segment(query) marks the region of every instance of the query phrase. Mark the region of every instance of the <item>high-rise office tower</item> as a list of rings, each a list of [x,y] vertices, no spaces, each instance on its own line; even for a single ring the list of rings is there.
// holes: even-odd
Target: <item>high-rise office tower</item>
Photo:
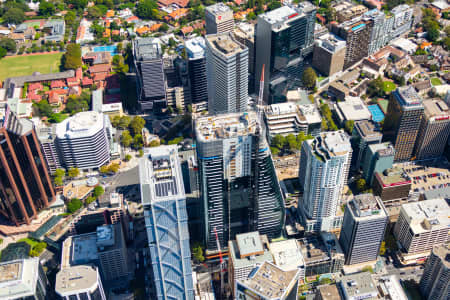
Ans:
[[[424,116],[421,123],[417,140],[415,154],[418,159],[432,158],[441,156],[443,154],[450,132],[450,111],[446,103],[441,100],[428,100],[423,102],[424,110]]]
[[[7,109],[6,115],[3,121],[0,121],[0,213],[17,226],[23,224],[30,224],[31,220],[35,219],[40,211],[48,206],[54,201],[55,195],[51,179],[49,175],[46,163],[32,122],[27,119],[19,119]]]
[[[359,17],[339,24],[333,24],[332,28],[332,32],[336,34],[342,38],[346,41],[346,52],[344,62],[344,69],[346,69],[353,65],[365,57],[369,55],[369,44],[370,46],[372,28],[373,24],[371,20],[365,20],[361,18],[363,17]]]
[[[57,124],[55,133],[56,137],[55,142],[61,164],[67,168],[75,167],[81,169],[97,169],[110,161],[110,147],[112,139],[112,126],[108,115],[94,111],[80,112],[72,116]]]
[[[336,214],[344,185],[346,184],[352,155],[352,150],[349,137],[343,130],[333,132],[321,132],[314,140],[303,141],[299,173],[300,185],[303,189],[303,202],[298,207],[299,213],[302,217],[306,232],[329,231],[340,227],[342,219],[338,218]]]
[[[234,23],[234,18],[232,9],[224,3],[217,3],[212,5],[205,8],[205,18],[206,34],[217,34],[229,32],[233,31]]]
[[[382,173],[386,170],[391,168],[394,161],[395,151],[393,145],[389,142],[385,142],[387,143],[369,144],[365,153],[365,155],[361,163],[364,178],[370,187],[372,185],[373,179],[375,173]]]
[[[137,88],[138,103],[141,110],[150,110],[159,111],[167,107],[166,89],[164,67],[161,48],[158,42],[152,38],[143,38],[141,39],[136,39],[133,43],[134,66],[137,78],[136,82]]]
[[[316,7],[308,2],[302,2],[296,7],[284,6],[269,12],[259,15],[256,30],[256,49],[255,78],[261,78],[261,74],[264,65],[264,76],[265,80],[264,89],[264,103],[269,104],[280,102],[284,102],[287,91],[301,86],[301,79],[304,67],[304,58],[313,51],[315,18]],[[255,82],[255,91],[259,91],[259,82]]]
[[[382,139],[382,135],[378,125],[371,120],[363,120],[355,122],[352,134],[352,145],[354,150],[352,160],[352,166],[355,170],[359,170],[361,166],[361,163],[365,155],[368,146],[372,144],[376,144],[380,143]]]
[[[401,259],[407,262],[411,260],[416,261],[428,257],[433,247],[450,242],[450,221],[448,217],[450,214],[450,208],[445,199],[434,199],[424,201],[408,203],[402,205],[399,216],[394,228],[394,235],[402,249],[399,252]]]
[[[420,288],[422,295],[426,297],[427,300],[441,300],[450,299],[450,244],[447,244],[434,247],[426,263],[423,275],[420,282]]]
[[[248,94],[248,48],[237,41],[232,33],[221,33],[223,34],[206,35],[206,55],[207,71],[208,93],[208,109],[210,113],[223,113],[242,112],[247,110]]]
[[[99,272],[95,266],[85,265],[79,265],[77,266],[72,266],[65,268],[58,272],[56,276],[55,289],[59,299],[63,300],[82,299],[103,300],[107,300],[103,287]]]
[[[192,103],[208,102],[207,76],[206,69],[205,47],[206,49],[205,39],[202,37],[197,37],[186,41],[185,44],[188,62],[188,71],[190,84],[191,94]]]
[[[318,38],[315,43],[313,55],[313,65],[318,71],[327,76],[330,76],[338,72],[342,71],[343,67],[346,50],[346,42],[342,39],[332,34],[325,34]]]
[[[418,134],[424,111],[424,107],[421,98],[412,86],[398,87],[397,90],[393,92],[393,96],[389,102],[388,111],[383,129],[383,133],[385,137],[393,142],[396,153],[395,154],[395,161],[406,161],[412,158],[413,150]]]
[[[154,283],[156,288],[156,294],[155,299],[180,299],[189,300],[194,298],[194,291],[190,258],[191,258],[189,241],[188,220],[186,208],[186,200],[181,168],[176,145],[144,149],[144,156],[139,163],[139,173],[141,189],[141,197],[144,208],[144,217],[148,236]]]
[[[54,299],[50,289],[50,284],[48,280],[38,257],[32,257],[34,258],[19,259],[0,263],[0,299],[17,300],[41,300]]]
[[[249,51],[249,57],[248,55],[249,63],[249,93],[253,93],[255,85],[254,83],[255,81],[255,24],[243,23],[238,23],[233,32],[236,39],[247,47]]]
[[[381,243],[384,239],[384,235],[388,220],[388,215],[384,206],[380,198],[371,194],[362,194],[356,196],[347,203],[346,207],[339,241],[346,256],[346,264],[350,265],[373,261],[377,259]]]
[[[279,237],[284,225],[284,201],[264,132],[260,128],[255,111],[241,114],[237,113],[197,118],[195,122],[195,129],[200,178],[200,183],[204,208],[205,234],[208,249],[216,249],[215,229],[222,247],[226,247],[228,241],[234,239],[235,234],[252,231],[258,231],[270,238]]]

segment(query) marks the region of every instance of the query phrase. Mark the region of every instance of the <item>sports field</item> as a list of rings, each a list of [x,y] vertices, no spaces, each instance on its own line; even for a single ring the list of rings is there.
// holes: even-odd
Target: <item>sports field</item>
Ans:
[[[11,77],[28,75],[32,75],[33,72],[39,72],[43,74],[47,73],[60,72],[59,68],[61,63],[61,57],[63,53],[52,53],[50,54],[44,54],[24,56],[19,56],[5,57],[0,60],[0,81],[2,81],[6,78]]]

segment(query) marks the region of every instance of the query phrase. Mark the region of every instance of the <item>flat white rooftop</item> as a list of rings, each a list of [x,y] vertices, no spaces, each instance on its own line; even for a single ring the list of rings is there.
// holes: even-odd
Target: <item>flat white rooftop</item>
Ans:
[[[288,240],[270,243],[269,247],[272,254],[274,258],[275,264],[285,271],[288,271],[296,269],[305,265],[304,259],[301,250],[300,246],[296,239],[290,239]]]
[[[313,124],[320,123],[322,119],[320,112],[314,104],[310,104],[306,105],[300,105],[298,106],[307,123],[309,124]]]
[[[91,292],[95,291],[98,285],[98,272],[94,267],[85,265],[80,265],[78,266],[73,266],[63,269],[58,272],[56,276],[55,289],[56,293],[63,297],[88,291]]]
[[[189,60],[190,59],[196,59],[203,58],[205,55],[205,49],[206,45],[205,40],[203,37],[199,36],[192,39],[186,40],[185,45]]]
[[[320,147],[320,150],[325,151],[331,156],[341,155],[352,151],[349,137],[344,131],[340,130],[339,131],[327,132],[323,132],[319,134],[322,139],[322,147]]]
[[[372,116],[370,112],[361,99],[358,97],[347,96],[344,101],[336,103],[338,107],[343,116],[343,121],[352,120],[356,121],[363,120],[369,120]]]
[[[212,14],[217,15],[215,16],[220,15],[227,12],[232,12],[231,8],[226,5],[226,4],[220,2],[206,7],[205,10],[206,10]]]
[[[33,295],[35,291],[38,278],[39,258],[28,258],[30,259],[15,260],[3,263],[0,263],[0,299],[21,299]]]
[[[104,123],[104,115],[95,111],[87,111],[83,112],[80,112],[71,117],[67,118],[56,126],[56,136],[60,139],[73,139],[86,137],[91,136],[95,134],[99,131],[103,129]]]
[[[262,14],[261,17],[268,22],[268,23],[273,24],[287,20],[289,16],[293,15],[294,14],[298,12],[292,8],[288,6],[283,6],[281,7],[266,13]]]
[[[421,233],[428,232],[431,230],[437,230],[450,227],[450,208],[447,203],[444,199],[434,199],[404,204],[402,205],[402,209],[406,214],[409,218],[409,223],[412,230],[416,235]]]

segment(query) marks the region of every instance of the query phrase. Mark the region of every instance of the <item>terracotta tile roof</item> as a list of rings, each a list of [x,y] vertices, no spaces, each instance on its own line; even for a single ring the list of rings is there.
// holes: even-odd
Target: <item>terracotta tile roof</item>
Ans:
[[[428,47],[432,46],[432,42],[423,42],[420,46],[421,49],[424,49]]]
[[[81,67],[76,70],[75,78],[79,80],[81,79],[83,75],[82,69]]]
[[[82,86],[86,86],[94,84],[93,83],[92,79],[87,77],[84,77],[82,80]]]
[[[99,81],[104,81],[106,78],[107,74],[105,73],[98,73],[94,74],[93,82],[94,80],[94,82]]]
[[[51,87],[52,89],[57,88],[66,87],[66,85],[63,80],[53,80],[51,83]]]
[[[192,25],[193,28],[196,29],[203,29],[205,25],[205,21],[203,20],[204,21],[197,22],[193,24]]]
[[[67,85],[68,86],[70,87],[79,85],[79,79],[78,79],[74,77],[70,78],[68,78],[66,79]]]
[[[27,97],[29,100],[38,101],[42,100],[42,96],[38,94],[34,91],[32,91],[27,94]]]
[[[106,17],[113,17],[115,13],[114,10],[108,10],[106,14]]]
[[[129,23],[133,21],[136,21],[140,19],[136,16],[132,16],[128,18],[125,20]]]
[[[168,18],[170,19],[177,20],[182,17],[187,15],[187,14],[189,11],[189,9],[185,8],[181,8],[179,9],[174,11],[167,15]]]
[[[43,89],[43,85],[41,83],[37,82],[35,83],[29,83],[28,86],[28,91],[42,90]]]
[[[28,11],[30,12],[26,12],[24,13],[26,17],[37,16],[37,12],[33,11]]]
[[[135,30],[137,31],[136,32],[140,35],[144,34],[150,31],[150,28],[148,26],[144,26]]]
[[[111,31],[108,27],[107,29],[106,27],[105,32],[103,32],[103,37],[109,37],[111,35]]]
[[[89,73],[105,73],[110,72],[111,68],[112,67],[108,64],[99,64],[97,65],[96,65],[89,67]]]
[[[156,24],[155,24],[150,27],[150,31],[155,32],[159,30],[159,29],[162,25],[162,23],[158,23]]]
[[[321,15],[318,13],[316,13],[316,18],[323,24],[327,23],[326,22],[326,19]]]
[[[187,7],[189,3],[189,0],[158,0],[158,3],[162,6],[168,6],[174,4],[178,5],[180,7]]]
[[[80,37],[84,37],[86,29],[84,26],[80,26],[78,29],[77,34],[76,40],[78,40],[82,38]]]
[[[193,32],[194,28],[191,26],[184,26],[186,27],[182,27],[181,30],[184,35],[188,34]]]

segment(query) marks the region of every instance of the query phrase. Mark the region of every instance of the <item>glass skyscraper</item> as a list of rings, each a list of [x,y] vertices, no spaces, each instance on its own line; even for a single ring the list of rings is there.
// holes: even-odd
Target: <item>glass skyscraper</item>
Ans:
[[[141,197],[144,208],[144,215],[149,244],[154,283],[156,292],[155,299],[161,300],[170,299],[194,299],[194,294],[191,263],[191,257],[189,241],[188,220],[186,208],[186,200],[181,168],[176,145],[145,149],[144,155],[139,164],[139,173],[141,188]]]
[[[257,231],[261,234],[265,234],[270,238],[280,237],[284,224],[284,201],[278,181],[269,148],[264,134],[260,129],[255,112],[247,112],[212,116],[197,118],[195,125],[195,130],[197,145],[197,153],[199,164],[200,185],[204,217],[204,228],[206,244],[208,249],[217,249],[215,231],[222,247],[226,247],[229,240],[234,239],[236,234],[252,231]]]
[[[303,2],[297,7],[284,6],[258,16],[258,22],[256,28],[256,49],[255,78],[261,78],[262,67],[265,66],[265,70],[264,103],[271,103],[284,102],[287,90],[301,86],[301,78],[303,73],[305,57],[313,51],[315,16],[316,8],[308,2]],[[259,90],[259,82],[255,82],[255,91]]]

